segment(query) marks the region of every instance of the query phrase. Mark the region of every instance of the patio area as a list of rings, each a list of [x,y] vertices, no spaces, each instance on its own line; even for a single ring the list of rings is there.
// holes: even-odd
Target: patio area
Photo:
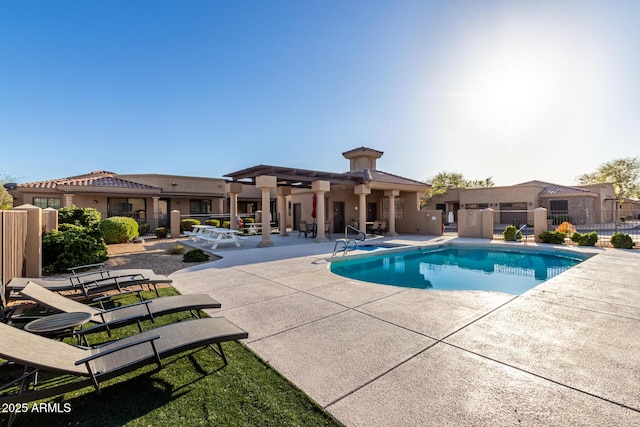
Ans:
[[[640,252],[609,249],[520,296],[478,291],[429,291],[371,284],[336,276],[326,268],[335,242],[315,243],[311,239],[297,238],[297,233],[286,237],[273,235],[274,248],[256,248],[250,237],[241,248],[231,247],[215,250],[222,259],[171,274],[175,287],[182,293],[208,293],[222,303],[222,309],[210,311],[210,315],[223,315],[250,333],[246,345],[347,426],[451,425],[640,425],[640,298]],[[385,242],[423,244],[446,241],[449,237],[399,236]]]

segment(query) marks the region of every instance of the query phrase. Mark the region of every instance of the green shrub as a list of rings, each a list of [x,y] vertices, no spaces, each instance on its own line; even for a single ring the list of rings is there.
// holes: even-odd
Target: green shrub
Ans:
[[[65,232],[63,231],[74,230],[85,230],[85,227],[80,226],[78,225],[67,223],[63,223],[58,225],[58,231]]]
[[[209,255],[204,252],[203,250],[199,249],[192,249],[184,254],[183,259],[184,262],[201,262],[208,261],[209,259]]]
[[[538,236],[543,243],[562,244],[565,240],[566,234],[561,232],[555,231],[545,231]]]
[[[133,218],[123,217],[112,217],[102,221],[100,224],[100,230],[104,239],[107,244],[131,242],[130,241],[139,235],[138,230],[138,223]]]
[[[620,233],[616,233],[611,237],[610,242],[614,248],[629,249],[633,248],[634,243],[631,237],[627,234]]]
[[[208,225],[213,226],[217,228],[220,227],[220,220],[216,219],[210,219],[205,221],[205,225]]]
[[[93,208],[81,208],[74,206],[58,209],[58,221],[59,225],[64,224],[71,224],[94,230],[97,230],[101,221],[101,215],[99,211]]]
[[[168,234],[167,229],[164,227],[159,227],[155,230],[155,234],[157,238],[166,238]]]
[[[521,232],[515,227],[515,226],[511,225],[506,227],[503,233],[503,234],[505,241],[515,241],[516,239],[516,232],[517,234],[517,239],[521,239],[523,236]]]
[[[243,222],[246,224],[251,223],[255,223],[255,219],[251,217],[245,217],[247,218],[243,218]]]
[[[576,243],[580,246],[593,246],[597,243],[598,239],[597,233],[595,231],[589,233],[583,234],[576,232],[571,236],[571,240]]]
[[[180,244],[176,244],[167,249],[167,253],[175,255],[182,254],[184,253],[184,246]]]
[[[201,225],[201,223],[199,220],[191,218],[185,218],[187,219],[182,219],[180,222],[180,230],[181,232],[188,231],[192,231],[194,225]]]
[[[43,274],[49,274],[67,272],[68,268],[81,265],[93,264],[102,262],[107,259],[107,249],[103,238],[96,239],[96,234],[81,227],[76,227],[72,226],[65,231],[54,230],[50,233],[43,237],[42,261],[43,265]]]
[[[230,227],[230,221],[224,221],[222,224],[222,228],[226,228],[229,229]]]

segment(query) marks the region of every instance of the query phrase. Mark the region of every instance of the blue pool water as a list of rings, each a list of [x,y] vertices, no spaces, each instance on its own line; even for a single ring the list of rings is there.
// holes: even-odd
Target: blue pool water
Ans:
[[[363,258],[340,260],[331,263],[331,272],[350,278],[374,283],[424,289],[455,290],[486,290],[518,295],[582,262],[586,257],[520,251],[502,250],[485,247],[442,247],[433,249],[424,249],[373,255]]]

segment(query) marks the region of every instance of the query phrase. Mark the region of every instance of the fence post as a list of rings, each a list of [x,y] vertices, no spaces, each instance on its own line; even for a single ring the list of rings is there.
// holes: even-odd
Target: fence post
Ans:
[[[180,226],[181,214],[179,210],[172,210],[170,214],[170,232],[171,238],[178,238],[180,235]]]
[[[490,208],[482,210],[482,229],[481,234],[482,238],[489,239],[493,239],[494,233],[494,210]]]
[[[43,234],[47,234],[54,230],[58,230],[58,210],[49,207],[42,210],[42,218]]]
[[[538,236],[543,232],[547,231],[548,226],[547,219],[547,209],[541,207],[534,209],[534,241],[539,244],[541,241]]]
[[[23,211],[27,211],[27,222],[26,253],[26,267],[25,271],[26,277],[36,278],[40,278],[42,273],[42,209],[33,205],[25,204],[14,208],[14,210]]]

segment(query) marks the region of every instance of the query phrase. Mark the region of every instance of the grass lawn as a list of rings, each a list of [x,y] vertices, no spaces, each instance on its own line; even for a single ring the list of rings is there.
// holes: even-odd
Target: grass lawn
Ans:
[[[163,360],[162,369],[152,365],[123,376],[101,383],[101,395],[96,394],[93,388],[89,387],[54,398],[51,402],[69,403],[69,413],[33,413],[19,414],[13,426],[58,425],[89,426],[279,426],[339,426],[340,424],[292,384],[241,344],[234,342],[222,343],[229,364],[224,366],[221,358],[208,348],[196,351],[191,351]],[[143,324],[146,329],[177,321],[190,319],[189,314],[177,314],[159,317],[154,324],[147,322]],[[137,326],[131,325],[114,331],[114,336],[120,337],[137,333]],[[89,335],[91,344],[109,339],[105,333]],[[161,296],[178,294],[173,288],[162,288]],[[0,424],[6,424],[7,414],[0,414]],[[135,302],[131,296],[121,301],[128,303]],[[150,298],[156,294],[146,293]]]

